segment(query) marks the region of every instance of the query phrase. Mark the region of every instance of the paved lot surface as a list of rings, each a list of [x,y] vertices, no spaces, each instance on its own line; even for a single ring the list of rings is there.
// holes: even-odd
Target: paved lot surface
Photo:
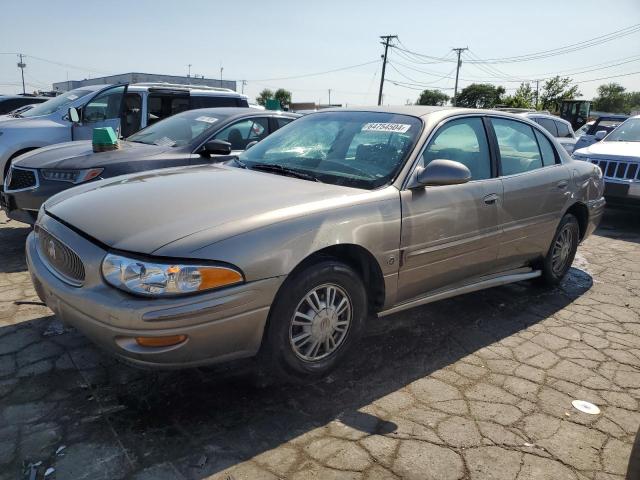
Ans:
[[[46,307],[39,305],[24,265],[23,244],[28,230],[0,215],[0,479],[26,479],[32,467],[41,479],[47,469],[55,469],[46,479],[273,479],[372,479],[395,478],[438,479],[591,479],[604,480],[623,479],[640,418],[640,217],[637,213],[609,212],[602,228],[584,244],[567,280],[559,289],[546,290],[526,282],[445,301],[371,323],[368,334],[345,367],[325,381],[311,386],[253,386],[248,375],[231,375],[228,369],[151,373],[124,366],[103,355],[76,332],[65,330]],[[587,400],[601,407],[600,415],[589,415],[572,408],[573,399]]]

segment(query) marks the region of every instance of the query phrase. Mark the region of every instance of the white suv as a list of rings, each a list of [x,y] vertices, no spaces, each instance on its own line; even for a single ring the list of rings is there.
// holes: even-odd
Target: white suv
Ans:
[[[232,90],[209,87],[153,83],[103,85],[82,87],[53,98],[21,114],[0,118],[0,185],[13,158],[36,148],[68,141],[90,139],[94,128],[111,126],[124,138],[154,122],[185,110],[216,107],[248,107],[247,97]]]

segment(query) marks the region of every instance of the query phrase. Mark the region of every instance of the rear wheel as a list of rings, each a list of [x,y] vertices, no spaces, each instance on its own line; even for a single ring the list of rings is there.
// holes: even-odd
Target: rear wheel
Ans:
[[[542,269],[542,279],[546,284],[553,285],[557,285],[563,279],[573,262],[579,241],[579,225],[575,216],[571,214],[566,214],[562,219],[554,237],[549,250],[543,262]]]
[[[276,374],[292,379],[312,379],[324,376],[337,366],[360,336],[367,308],[366,295],[362,281],[359,276],[351,267],[334,260],[323,260],[296,273],[284,284],[272,306],[267,334],[263,350]]]

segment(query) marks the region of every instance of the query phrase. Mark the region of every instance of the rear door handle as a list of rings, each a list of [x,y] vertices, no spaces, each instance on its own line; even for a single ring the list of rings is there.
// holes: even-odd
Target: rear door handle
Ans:
[[[568,185],[568,181],[564,180],[557,183],[557,188],[562,189],[566,188]]]
[[[495,194],[491,194],[484,197],[484,203],[488,205],[491,205],[496,203],[498,199],[498,195],[494,193]]]

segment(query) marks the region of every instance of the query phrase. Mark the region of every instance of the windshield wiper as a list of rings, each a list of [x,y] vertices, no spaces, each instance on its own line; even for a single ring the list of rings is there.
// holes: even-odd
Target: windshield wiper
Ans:
[[[287,167],[282,166],[277,164],[257,163],[255,164],[251,164],[249,168],[255,170],[274,173],[286,176],[290,176],[306,180],[317,182],[321,182],[319,179],[311,174]]]

